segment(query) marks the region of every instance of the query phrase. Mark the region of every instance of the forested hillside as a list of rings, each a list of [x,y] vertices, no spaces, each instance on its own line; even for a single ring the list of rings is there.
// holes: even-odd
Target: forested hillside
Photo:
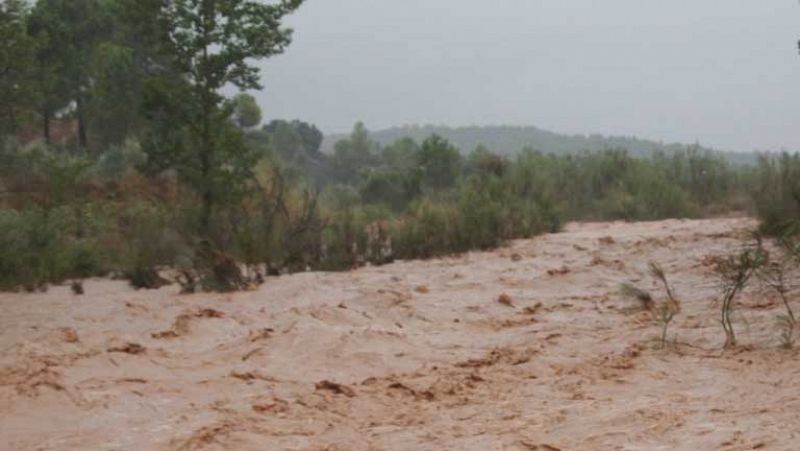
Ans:
[[[538,150],[546,153],[563,154],[585,151],[599,151],[609,149],[627,149],[632,156],[643,157],[651,156],[656,151],[674,152],[694,148],[701,151],[713,150],[704,146],[674,143],[664,143],[635,137],[609,136],[597,134],[583,135],[577,134],[573,135],[556,133],[532,126],[480,126],[456,127],[426,125],[395,127],[371,132],[373,139],[385,146],[405,136],[420,141],[433,134],[439,135],[450,141],[462,150],[467,152],[482,146],[502,155],[514,155],[527,148]],[[721,154],[730,162],[737,164],[754,164],[758,160],[755,152],[743,153],[725,151]],[[331,151],[335,142],[342,138],[342,136],[334,134],[325,138],[322,151]]]

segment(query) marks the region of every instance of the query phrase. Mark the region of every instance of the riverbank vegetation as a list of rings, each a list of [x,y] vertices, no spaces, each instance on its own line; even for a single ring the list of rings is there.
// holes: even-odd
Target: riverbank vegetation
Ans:
[[[169,3],[125,0],[41,0],[31,5],[21,0],[10,0],[0,5],[0,90],[4,98],[0,110],[0,288],[34,290],[69,279],[103,275],[124,277],[143,287],[161,285],[158,270],[169,269],[186,289],[239,289],[262,281],[266,275],[311,269],[340,270],[399,259],[424,258],[498,246],[508,240],[558,231],[565,222],[576,220],[651,220],[755,211],[764,219],[764,231],[783,234],[795,226],[799,210],[795,187],[797,157],[764,157],[758,167],[733,164],[721,154],[695,147],[671,147],[634,157],[623,148],[550,154],[527,148],[510,157],[481,146],[460,149],[435,133],[422,139],[402,138],[380,145],[360,123],[328,152],[322,151],[323,135],[312,123],[274,120],[262,126],[262,114],[250,92],[260,89],[260,71],[252,62],[284,52],[291,42],[291,32],[281,22],[303,2],[288,0],[267,4],[237,0]],[[237,87],[238,95],[222,94]]]

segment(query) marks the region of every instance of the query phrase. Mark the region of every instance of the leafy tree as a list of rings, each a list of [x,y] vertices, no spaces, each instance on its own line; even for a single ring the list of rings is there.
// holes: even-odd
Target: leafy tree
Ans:
[[[141,135],[147,129],[147,122],[142,109],[146,80],[153,75],[179,77],[165,55],[161,52],[164,32],[159,27],[158,13],[161,0],[111,0],[107,5],[111,31],[106,38],[98,43],[92,55],[92,85],[90,102],[87,108],[89,126],[92,131],[90,139],[95,147],[102,149],[120,145],[133,136]]]
[[[92,85],[87,112],[93,147],[104,149],[123,144],[132,136],[147,139],[154,137],[153,129],[176,129],[176,124],[189,122],[187,118],[175,112],[180,96],[186,88],[186,84],[170,50],[169,24],[162,12],[163,0],[104,0],[110,32],[104,39],[98,42],[92,55]],[[157,95],[153,95],[153,86],[157,86],[167,92],[173,91],[174,106],[158,102]],[[180,111],[186,114],[191,112],[188,107]]]
[[[26,28],[27,17],[29,12],[26,3],[22,0],[8,0],[0,4],[0,99],[4,99],[0,103],[0,135],[15,133],[23,120],[23,115],[32,108],[31,100],[36,94],[32,70],[35,50],[34,41],[28,36]]]
[[[277,147],[282,154],[287,153],[281,146],[285,146],[293,150],[298,151],[302,150],[306,157],[319,160],[323,157],[320,152],[320,148],[323,138],[322,132],[314,125],[298,120],[289,121],[281,120],[274,120],[262,127],[262,131],[273,137],[273,147]],[[291,139],[290,143],[286,142],[290,134]],[[286,134],[286,138],[280,136]]]
[[[358,182],[360,177],[366,169],[378,166],[379,162],[379,148],[378,144],[370,139],[367,131],[363,123],[359,122],[355,126],[349,137],[336,143],[333,155],[330,162],[332,174],[334,181],[345,184],[354,185]]]
[[[261,123],[262,117],[262,112],[254,97],[245,93],[240,93],[232,99],[234,111],[234,122],[241,128],[246,129],[256,127]]]
[[[460,174],[461,168],[461,157],[458,149],[443,138],[437,135],[433,135],[423,142],[419,153],[417,163],[423,172],[423,183],[427,186],[435,190],[449,188],[454,186]]]
[[[412,138],[402,138],[383,148],[382,155],[383,163],[390,167],[405,170],[409,170],[417,168],[417,156],[420,151],[419,145]]]
[[[243,90],[260,89],[260,70],[251,64],[251,60],[266,58],[282,52],[291,41],[291,31],[281,25],[282,18],[299,7],[303,0],[285,0],[269,4],[251,0],[177,0],[157,4],[156,21],[162,28],[162,47],[174,67],[181,75],[179,80],[162,77],[148,82],[147,104],[151,118],[158,130],[156,143],[150,148],[162,158],[165,151],[175,154],[168,158],[201,196],[203,205],[202,222],[204,230],[208,232],[213,208],[222,195],[230,191],[232,183],[242,185],[242,172],[252,166],[238,131],[232,131],[229,119],[235,108],[219,91],[229,84]]]
[[[377,203],[386,205],[397,211],[402,211],[416,198],[420,195],[420,179],[418,171],[403,171],[396,169],[378,169],[369,171],[360,189],[361,197],[364,203],[373,204]]]
[[[319,186],[327,184],[326,162],[328,156],[318,151],[322,140],[322,133],[313,125],[297,120],[290,121],[280,120],[274,120],[257,130],[247,131],[247,142],[261,154],[279,160],[284,171],[284,176],[289,179],[312,180]]]
[[[278,156],[285,162],[294,163],[300,166],[305,166],[308,156],[299,133],[289,122],[281,120],[274,120],[262,128],[259,134],[260,138],[270,152]]]
[[[474,151],[470,153],[467,159],[467,168],[469,173],[481,176],[493,175],[499,177],[505,174],[508,167],[509,163],[504,157],[491,152],[483,146],[478,146]]]
[[[306,152],[310,155],[318,157],[320,156],[320,149],[323,139],[323,134],[315,125],[294,119],[291,123],[292,127],[296,129],[302,139]]]
[[[93,58],[98,45],[109,36],[111,23],[109,3],[101,0],[39,0],[33,8],[29,22],[29,33],[38,41],[37,66],[38,78],[43,95],[41,108],[45,138],[49,141],[49,121],[56,112],[67,107],[73,107],[78,123],[79,144],[85,148],[88,144],[87,120],[86,111],[93,82]]]

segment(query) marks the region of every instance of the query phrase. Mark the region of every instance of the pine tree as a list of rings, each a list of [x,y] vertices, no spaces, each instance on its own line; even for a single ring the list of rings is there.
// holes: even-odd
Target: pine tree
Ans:
[[[248,0],[177,0],[162,3],[144,2],[143,7],[157,8],[156,21],[163,29],[155,35],[162,36],[161,49],[174,71],[181,75],[178,80],[170,76],[153,78],[148,84],[146,105],[156,129],[154,144],[148,148],[154,163],[161,166],[174,166],[184,178],[201,195],[203,206],[202,223],[208,233],[213,207],[225,195],[240,188],[253,162],[242,140],[241,132],[232,125],[233,103],[221,94],[221,88],[231,85],[243,90],[261,89],[259,69],[251,62],[282,53],[291,41],[291,30],[282,26],[281,20],[300,6],[303,0],[286,0],[271,4]]]

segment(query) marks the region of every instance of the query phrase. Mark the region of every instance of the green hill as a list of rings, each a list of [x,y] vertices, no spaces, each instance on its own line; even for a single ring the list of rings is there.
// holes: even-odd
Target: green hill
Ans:
[[[658,150],[670,151],[684,149],[691,146],[683,144],[658,142],[634,137],[593,135],[569,135],[552,132],[531,126],[482,126],[454,127],[425,125],[397,127],[371,132],[369,137],[383,145],[389,144],[401,138],[409,137],[419,142],[433,134],[438,134],[456,145],[462,152],[467,153],[481,145],[496,153],[511,156],[528,147],[548,153],[562,154],[584,151],[595,151],[613,148],[625,148],[634,156],[647,156]],[[753,164],[756,160],[756,153],[721,152],[732,162],[740,164]],[[335,134],[326,137],[322,147],[323,151],[331,152],[336,141],[345,136]],[[692,146],[704,150],[715,150],[698,146]]]

